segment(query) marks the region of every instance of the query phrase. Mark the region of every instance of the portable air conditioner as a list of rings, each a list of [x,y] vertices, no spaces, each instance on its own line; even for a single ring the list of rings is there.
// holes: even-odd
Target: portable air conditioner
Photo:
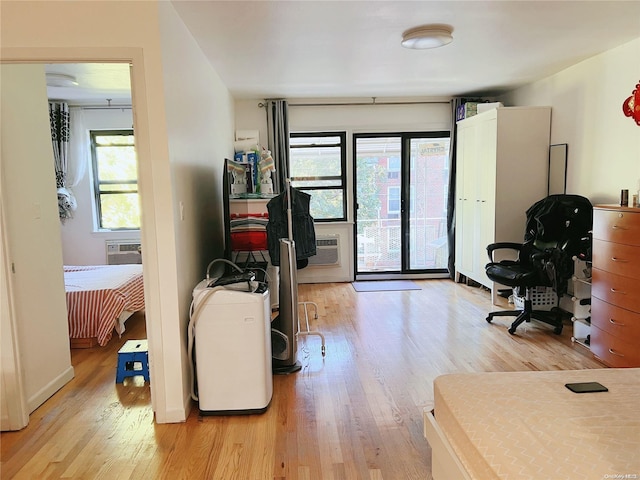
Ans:
[[[200,415],[243,414],[262,413],[268,409],[272,396],[272,358],[270,328],[271,312],[269,290],[264,284],[241,282],[220,287],[209,287],[204,280],[193,290],[194,310],[199,312],[190,325],[195,339],[195,364]]]

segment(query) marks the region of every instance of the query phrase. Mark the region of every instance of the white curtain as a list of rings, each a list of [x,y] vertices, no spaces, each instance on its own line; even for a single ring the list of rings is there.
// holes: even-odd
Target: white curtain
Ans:
[[[70,107],[70,147],[67,165],[67,189],[71,190],[78,185],[86,173],[89,160],[88,157],[88,151],[89,139],[88,132],[85,127],[84,114],[83,108],[79,107]]]
[[[271,152],[275,163],[276,174],[274,180],[274,192],[277,193],[283,191],[286,179],[289,178],[289,139],[288,116],[288,105],[286,100],[267,100],[267,119],[268,141],[268,148]]]

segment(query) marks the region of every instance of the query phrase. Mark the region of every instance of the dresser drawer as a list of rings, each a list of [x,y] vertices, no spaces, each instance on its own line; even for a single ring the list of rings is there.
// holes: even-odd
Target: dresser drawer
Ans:
[[[640,367],[640,349],[637,342],[627,342],[609,334],[592,325],[590,337],[590,348],[592,353],[607,365],[614,368],[623,367]]]
[[[607,303],[593,296],[591,308],[591,324],[612,335],[627,341],[632,338],[636,338],[640,339],[640,313],[636,313]],[[637,346],[640,350],[640,345]]]
[[[594,208],[593,227],[593,238],[596,239],[631,245],[640,245],[640,212],[618,211]]]
[[[611,273],[596,268],[592,268],[592,296],[611,304],[636,312],[640,312],[640,281],[634,279]]]
[[[640,279],[640,246],[635,246],[593,239],[593,267],[598,269],[628,277]]]

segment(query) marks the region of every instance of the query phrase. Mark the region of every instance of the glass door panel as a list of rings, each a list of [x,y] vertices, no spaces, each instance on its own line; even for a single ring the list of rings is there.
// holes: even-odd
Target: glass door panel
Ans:
[[[357,253],[356,272],[361,273],[384,272],[400,272],[402,268],[401,213],[402,198],[401,171],[401,136],[377,137],[355,137],[356,197],[356,233]]]
[[[449,139],[448,132],[386,135],[354,135],[355,147],[355,161],[356,241],[357,249],[356,274],[393,274],[446,272],[448,260],[447,228],[446,224],[449,171]]]
[[[410,167],[409,180],[409,203],[407,227],[409,231],[408,237],[409,241],[407,251],[409,260],[408,265],[408,270],[421,270],[446,269],[448,261],[447,225],[447,206],[449,167],[449,138],[409,138],[409,163]]]

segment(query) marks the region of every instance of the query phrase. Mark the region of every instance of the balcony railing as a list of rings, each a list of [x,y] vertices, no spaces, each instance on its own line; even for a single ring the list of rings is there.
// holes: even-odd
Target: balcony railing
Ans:
[[[401,227],[399,219],[376,219],[372,220],[358,220],[358,233],[357,237],[358,257],[358,272],[400,271],[401,267]],[[429,217],[427,218],[412,218],[409,233],[410,270],[417,270],[441,269],[447,267],[448,247],[447,241],[446,218],[440,217]]]

